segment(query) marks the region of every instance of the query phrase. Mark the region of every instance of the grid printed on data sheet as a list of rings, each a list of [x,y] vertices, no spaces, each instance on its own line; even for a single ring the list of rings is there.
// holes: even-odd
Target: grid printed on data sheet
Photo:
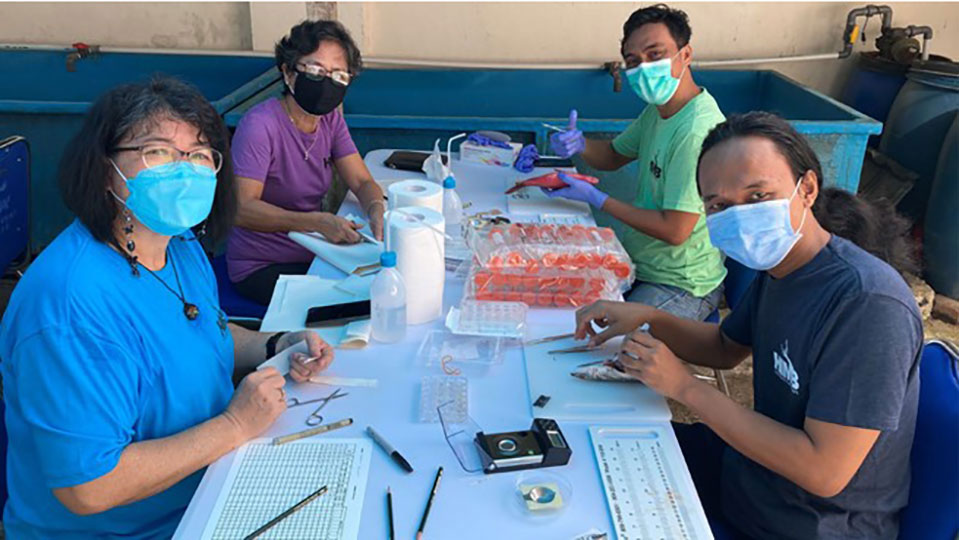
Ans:
[[[324,485],[328,486],[328,492],[279,523],[259,538],[267,539],[353,540],[358,537],[360,518],[370,462],[371,444],[365,439],[306,439],[278,446],[273,446],[268,439],[260,439],[243,446],[238,451],[202,536],[204,540],[238,539],[244,537]]]

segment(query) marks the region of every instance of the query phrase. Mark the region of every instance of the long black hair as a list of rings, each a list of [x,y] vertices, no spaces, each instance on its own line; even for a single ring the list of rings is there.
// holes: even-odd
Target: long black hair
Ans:
[[[111,178],[117,174],[109,160],[115,153],[114,149],[127,137],[165,119],[172,118],[195,126],[208,145],[223,154],[223,163],[217,175],[217,184],[211,212],[202,227],[210,241],[215,242],[225,237],[233,222],[237,206],[229,143],[229,133],[218,113],[196,88],[175,78],[159,76],[147,82],[121,85],[108,91],[97,100],[85,117],[82,127],[69,144],[61,159],[58,176],[60,190],[66,205],[100,242],[116,244],[114,225],[120,210],[120,205],[108,190]]]
[[[841,189],[822,187],[823,174],[820,162],[808,141],[783,118],[768,112],[756,111],[732,116],[712,129],[704,140],[697,167],[697,179],[703,157],[709,150],[723,142],[739,137],[760,137],[772,142],[789,165],[795,181],[809,170],[815,173],[820,194],[811,209],[819,224],[830,233],[846,238],[885,262],[904,275],[918,273],[919,267],[911,240],[908,235],[911,225],[909,221],[896,213],[891,204],[869,202]]]

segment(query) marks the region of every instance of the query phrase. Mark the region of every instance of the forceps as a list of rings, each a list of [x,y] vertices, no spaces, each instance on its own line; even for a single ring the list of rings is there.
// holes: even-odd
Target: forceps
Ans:
[[[320,404],[307,418],[306,425],[311,426],[316,426],[321,424],[323,420],[323,416],[319,412],[331,400],[347,396],[349,393],[341,393],[342,388],[338,388],[331,394],[325,397],[308,400],[300,400],[299,398],[293,397],[287,399],[287,407],[290,408],[307,404],[320,402]]]

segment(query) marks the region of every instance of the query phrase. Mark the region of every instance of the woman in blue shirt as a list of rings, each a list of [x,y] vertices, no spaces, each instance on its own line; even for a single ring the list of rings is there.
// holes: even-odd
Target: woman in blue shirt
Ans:
[[[290,376],[299,382],[330,365],[333,349],[311,332],[269,336],[230,325],[219,307],[215,278],[192,228],[217,240],[229,229],[236,203],[229,154],[229,135],[215,109],[193,88],[174,79],[160,78],[147,83],[121,86],[100,97],[62,159],[60,173],[61,194],[78,218],[45,249],[16,287],[0,327],[0,353],[8,435],[8,501],[2,517],[6,533],[11,538],[165,538],[171,536],[207,465],[265,430],[285,410],[284,377],[273,368],[247,374],[234,391],[233,375],[242,376],[276,351],[306,338],[314,362],[297,355]]]

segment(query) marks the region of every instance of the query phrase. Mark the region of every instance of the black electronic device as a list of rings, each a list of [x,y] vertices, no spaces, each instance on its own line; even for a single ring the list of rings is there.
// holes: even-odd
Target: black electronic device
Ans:
[[[393,151],[390,155],[383,163],[388,167],[394,169],[422,172],[423,163],[431,154],[426,152],[404,151]],[[446,155],[441,155],[442,162],[448,165],[448,160]]]
[[[313,307],[308,310],[305,325],[307,327],[319,327],[336,326],[360,319],[369,318],[371,314],[371,304],[369,300],[360,301],[326,306]]]
[[[476,441],[485,474],[564,465],[568,463],[571,455],[571,450],[556,421],[551,419],[535,418],[529,430],[489,434],[477,432]]]

